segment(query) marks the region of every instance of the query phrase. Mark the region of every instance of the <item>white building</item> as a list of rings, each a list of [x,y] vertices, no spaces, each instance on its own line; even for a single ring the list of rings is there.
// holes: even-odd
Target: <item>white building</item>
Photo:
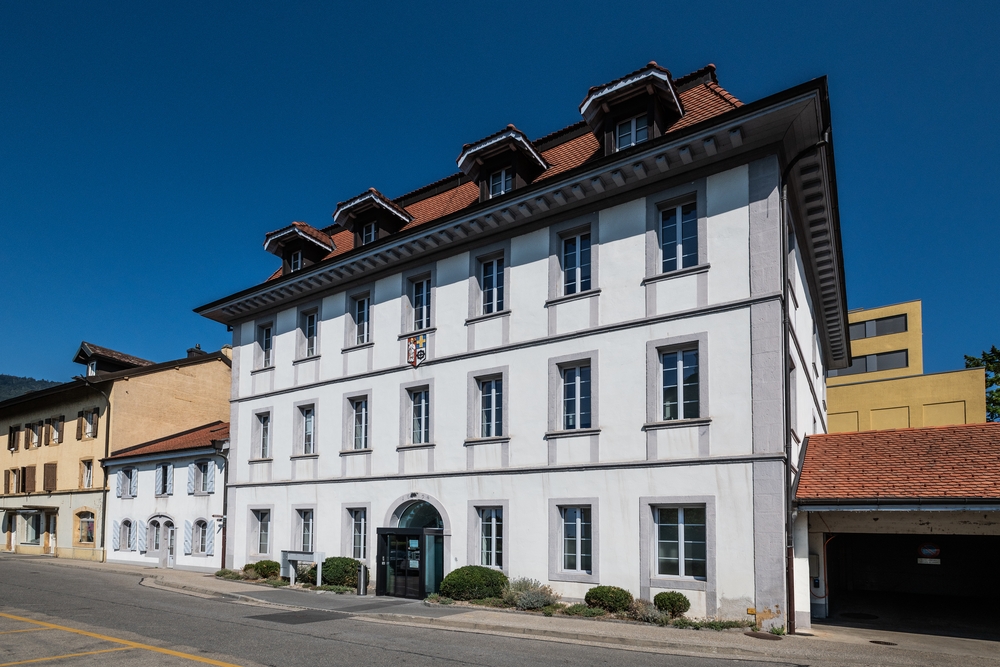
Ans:
[[[226,454],[229,443],[229,425],[221,421],[115,452],[103,462],[111,489],[107,503],[107,561],[214,572],[222,567],[222,548]]]
[[[596,583],[621,586],[646,599],[665,589],[685,592],[695,616],[744,617],[752,607],[764,626],[783,625],[793,596],[800,626],[809,622],[808,590],[789,590],[791,527],[787,492],[802,435],[825,430],[823,372],[847,364],[846,312],[826,81],[818,79],[747,105],[719,87],[712,65],[678,79],[653,63],[625,77],[590,90],[580,109],[584,120],[533,142],[512,125],[461,150],[458,174],[391,201],[373,189],[336,206],[333,225],[321,229],[299,222],[267,235],[265,249],[283,258],[282,269],[262,284],[202,307],[197,312],[233,327],[232,474],[228,483],[229,567],[302,549],[356,557],[372,566],[379,594],[418,596],[431,592],[447,572],[465,564],[484,564],[548,583],[567,598],[580,598]]]

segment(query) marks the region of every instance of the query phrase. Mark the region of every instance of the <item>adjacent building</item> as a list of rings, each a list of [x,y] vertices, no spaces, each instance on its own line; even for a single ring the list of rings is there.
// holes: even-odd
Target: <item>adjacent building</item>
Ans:
[[[328,226],[295,222],[266,236],[265,249],[281,259],[281,267],[265,282],[197,309],[234,330],[226,564],[231,567],[295,550],[354,557],[372,566],[378,594],[416,597],[435,591],[444,573],[474,563],[543,581],[570,599],[597,584],[619,585],[647,599],[666,589],[685,592],[696,616],[743,617],[752,609],[763,626],[809,623],[808,561],[793,560],[790,490],[803,437],[826,430],[824,373],[849,365],[848,329],[827,83],[821,78],[748,104],[721,88],[713,65],[679,78],[652,63],[621,78],[589,89],[579,109],[583,120],[533,141],[513,124],[460,148],[457,173],[401,197],[389,198],[374,188],[339,203]]]
[[[224,527],[226,454],[229,444],[229,424],[216,422],[117,451],[102,462],[110,482],[107,517],[107,561],[214,572],[220,568],[224,541]]]
[[[43,554],[88,560],[103,560],[107,485],[101,461],[113,451],[228,417],[228,392],[231,363],[227,351],[208,354],[193,347],[185,358],[158,364],[84,341],[74,359],[85,370],[72,381],[0,402],[0,436],[3,440],[3,494],[0,498],[2,549],[18,553]]]
[[[828,371],[827,394],[830,432],[850,432],[986,422],[985,371],[982,367],[927,374],[923,373],[922,332],[922,303],[917,300],[870,309],[858,309],[849,312],[852,364],[847,368]]]

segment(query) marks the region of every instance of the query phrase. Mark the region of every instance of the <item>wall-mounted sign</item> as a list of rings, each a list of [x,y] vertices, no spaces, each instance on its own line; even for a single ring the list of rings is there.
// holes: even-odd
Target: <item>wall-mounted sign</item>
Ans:
[[[941,549],[936,544],[930,543],[922,543],[918,548],[918,553],[920,557],[927,558],[938,558],[941,554]]]
[[[426,348],[426,337],[423,335],[410,337],[407,340],[407,362],[414,367],[419,366],[426,358],[427,353]]]
[[[918,558],[917,560],[918,564],[931,565],[941,565],[941,558]]]

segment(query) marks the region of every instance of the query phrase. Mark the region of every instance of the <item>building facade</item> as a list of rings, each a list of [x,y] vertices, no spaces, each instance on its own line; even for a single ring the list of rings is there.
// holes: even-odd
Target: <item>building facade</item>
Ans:
[[[927,374],[923,374],[922,335],[922,303],[918,300],[870,309],[858,309],[849,312],[852,364],[847,368],[831,371],[828,381],[829,432],[848,432],[986,422],[985,371],[982,367]]]
[[[110,482],[106,543],[108,547],[107,561],[161,567],[213,572],[222,566],[226,455],[229,443],[228,423],[216,422],[210,424],[121,450],[102,462]]]
[[[393,200],[372,189],[337,205],[333,225],[321,228],[298,222],[267,235],[264,248],[282,258],[282,266],[267,282],[197,309],[234,329],[227,567],[304,549],[358,558],[372,567],[378,593],[415,597],[434,591],[445,573],[475,563],[546,582],[567,598],[580,598],[597,583],[621,586],[646,599],[665,589],[685,592],[697,617],[743,617],[753,608],[764,627],[808,620],[808,590],[799,613],[791,617],[789,483],[800,437],[825,429],[822,374],[848,363],[846,309],[825,79],[745,105],[719,86],[713,66],[679,78],[653,63],[620,79],[591,89],[580,109],[583,121],[532,142],[513,125],[461,149],[458,174]]]
[[[69,382],[0,402],[0,437],[4,437],[4,487],[0,502],[2,539],[0,547],[7,551],[100,561],[104,559],[107,481],[100,461],[114,450],[227,417],[231,362],[227,353],[206,354],[194,348],[186,359],[157,363],[84,342],[74,360],[85,368],[81,376]]]

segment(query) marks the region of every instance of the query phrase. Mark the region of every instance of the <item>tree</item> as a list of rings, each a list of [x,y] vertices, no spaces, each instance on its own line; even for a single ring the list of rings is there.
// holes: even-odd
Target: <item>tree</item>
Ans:
[[[965,355],[965,362],[966,368],[984,367],[986,379],[986,404],[987,420],[992,421],[1000,421],[1000,351],[994,344],[989,351],[983,351],[981,357]]]

